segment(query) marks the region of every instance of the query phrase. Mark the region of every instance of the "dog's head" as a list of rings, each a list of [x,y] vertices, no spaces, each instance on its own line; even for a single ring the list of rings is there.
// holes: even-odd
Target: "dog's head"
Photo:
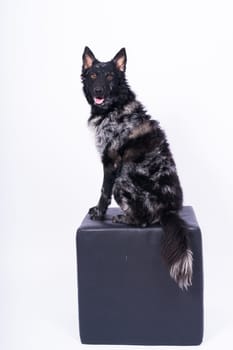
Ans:
[[[87,47],[85,47],[83,55],[82,77],[83,85],[83,89],[88,102],[91,105],[101,109],[107,109],[116,103],[119,97],[121,87],[123,83],[125,83],[126,54],[124,47],[119,51],[111,61],[105,62],[101,62],[97,60],[91,50]]]

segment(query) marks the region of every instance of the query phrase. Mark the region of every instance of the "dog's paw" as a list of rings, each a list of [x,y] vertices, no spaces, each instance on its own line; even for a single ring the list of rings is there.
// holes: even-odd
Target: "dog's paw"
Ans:
[[[104,220],[104,213],[100,210],[98,206],[95,206],[89,209],[89,213],[91,220]]]
[[[123,219],[122,219],[124,215],[115,215],[117,216],[113,216],[112,219],[112,223],[122,223],[123,221]]]

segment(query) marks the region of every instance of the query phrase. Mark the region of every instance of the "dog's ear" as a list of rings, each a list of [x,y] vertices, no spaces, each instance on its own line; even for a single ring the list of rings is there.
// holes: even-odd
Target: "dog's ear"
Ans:
[[[125,71],[126,67],[126,63],[127,59],[126,52],[125,48],[122,48],[115,56],[113,59],[113,61],[115,64],[117,68],[118,69],[123,72]]]
[[[94,55],[91,50],[87,47],[85,47],[84,52],[82,57],[83,61],[83,69],[87,69],[91,67],[93,64],[93,63],[96,59]]]

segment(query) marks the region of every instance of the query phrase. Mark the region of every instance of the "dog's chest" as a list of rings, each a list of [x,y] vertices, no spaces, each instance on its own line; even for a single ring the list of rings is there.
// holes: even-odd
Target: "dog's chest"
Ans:
[[[118,150],[123,143],[129,133],[129,127],[123,122],[119,123],[116,113],[112,113],[102,121],[102,122],[98,124],[98,117],[95,118],[90,125],[94,130],[95,134],[95,140],[96,146],[101,156],[102,155],[106,147],[116,150]]]

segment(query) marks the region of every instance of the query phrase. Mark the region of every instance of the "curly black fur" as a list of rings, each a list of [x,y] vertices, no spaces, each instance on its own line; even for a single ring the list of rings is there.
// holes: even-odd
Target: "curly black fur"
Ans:
[[[104,169],[104,178],[99,203],[88,211],[91,218],[97,220],[102,220],[110,203],[112,194],[125,214],[113,218],[113,222],[120,222],[144,227],[153,223],[160,222],[164,230],[164,236],[162,244],[162,254],[169,267],[171,276],[181,288],[187,289],[191,284],[192,278],[192,253],[189,245],[187,231],[185,224],[179,216],[178,212],[182,206],[183,196],[174,161],[165,135],[158,122],[151,119],[128,85],[125,75],[126,61],[126,54],[125,49],[121,49],[115,57],[109,62],[99,62],[90,49],[86,47],[83,54],[82,80],[84,93],[91,108],[91,115],[88,121],[89,126],[95,131],[96,145],[100,153]]]

